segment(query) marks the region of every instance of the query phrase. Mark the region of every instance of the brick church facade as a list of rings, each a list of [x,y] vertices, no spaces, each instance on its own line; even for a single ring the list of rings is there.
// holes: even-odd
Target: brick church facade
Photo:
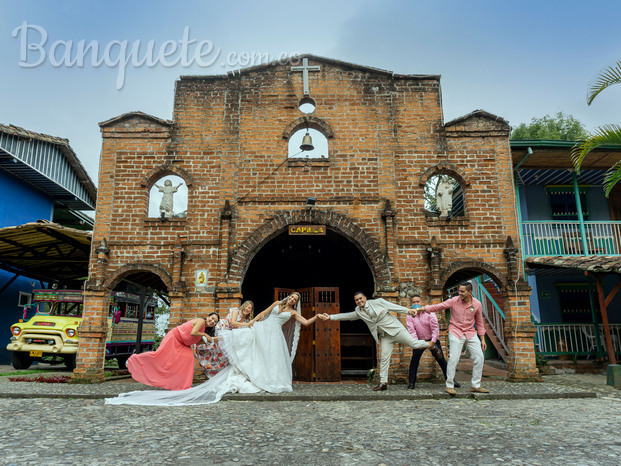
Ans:
[[[532,380],[536,374],[528,285],[522,280],[509,139],[510,127],[503,119],[480,110],[444,124],[439,75],[405,75],[309,55],[283,62],[276,62],[216,76],[185,76],[176,81],[173,121],[133,111],[100,124],[103,139],[96,217],[76,377],[102,379],[108,311],[107,296],[124,280],[160,291],[170,302],[170,327],[216,309],[223,317],[229,308],[248,298],[256,301],[257,311],[274,301],[276,289],[337,289],[334,312],[354,310],[353,293],[358,290],[408,306],[408,293],[421,292],[424,302],[439,302],[447,297],[446,290],[463,280],[484,274],[492,279],[503,299],[505,341],[509,350],[508,371],[511,380]],[[449,175],[459,186],[464,207],[459,215],[445,218],[425,212],[424,187],[436,175]],[[169,174],[178,177],[187,188],[187,213],[182,216],[148,216],[151,187]],[[356,368],[356,341],[370,341],[365,326],[335,328],[332,335],[341,342],[319,357],[336,359],[342,369]],[[327,142],[327,156],[289,157],[288,140],[299,131],[316,130]],[[392,381],[406,379],[411,350],[397,346],[393,354]],[[322,235],[294,235],[291,226],[309,226]],[[437,365],[429,363],[421,368],[421,377],[437,376]],[[316,106],[310,114],[299,110],[304,98]],[[344,360],[349,344],[355,348],[351,361]],[[374,344],[366,368],[380,350]],[[446,346],[446,324],[442,318],[442,339]],[[298,71],[303,59],[308,71]],[[313,304],[308,312],[319,312]]]

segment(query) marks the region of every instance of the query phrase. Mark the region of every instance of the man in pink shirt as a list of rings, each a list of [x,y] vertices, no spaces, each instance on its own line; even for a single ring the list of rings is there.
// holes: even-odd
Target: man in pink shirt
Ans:
[[[444,375],[445,379],[447,378],[447,362],[443,355],[441,344],[439,338],[439,326],[437,316],[431,313],[421,312],[415,316],[407,315],[406,320],[407,330],[415,340],[423,340],[432,342],[436,345],[430,348],[432,354],[438,363]],[[426,348],[413,348],[412,357],[409,370],[409,382],[408,389],[414,389],[417,378],[417,371],[420,360]],[[413,309],[419,308],[422,302],[420,295],[415,295],[411,297],[411,304]],[[454,388],[460,388],[460,384],[454,380]]]
[[[454,386],[454,379],[456,368],[460,358],[462,349],[465,343],[473,361],[473,368],[470,392],[489,393],[489,390],[480,387],[484,360],[483,352],[486,348],[485,331],[482,314],[482,304],[472,296],[472,283],[464,282],[459,285],[459,295],[436,305],[429,305],[420,307],[426,312],[435,312],[451,308],[451,316],[449,328],[449,335],[450,353],[447,370],[446,385],[445,391],[452,396],[457,395]]]

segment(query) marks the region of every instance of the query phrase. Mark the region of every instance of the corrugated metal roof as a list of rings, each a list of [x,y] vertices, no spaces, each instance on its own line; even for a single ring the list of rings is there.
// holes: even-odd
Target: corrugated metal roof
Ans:
[[[526,262],[527,266],[532,269],[544,268],[549,269],[561,269],[565,271],[569,270],[578,271],[585,271],[621,274],[621,256],[609,256],[594,255],[590,256],[547,256],[527,257]]]
[[[74,210],[95,210],[97,191],[92,181],[69,144],[68,140],[27,130],[16,126],[0,124],[0,168],[25,181],[51,196],[55,200]]]

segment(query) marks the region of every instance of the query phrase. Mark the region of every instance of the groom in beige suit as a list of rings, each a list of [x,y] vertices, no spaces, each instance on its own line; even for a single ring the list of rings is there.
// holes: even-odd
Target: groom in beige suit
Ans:
[[[372,390],[377,391],[387,390],[388,374],[392,351],[395,343],[400,343],[413,348],[431,348],[435,343],[422,340],[415,340],[409,333],[400,321],[388,311],[406,314],[415,315],[415,310],[391,303],[383,299],[376,299],[368,300],[363,292],[356,292],[354,298],[356,305],[355,311],[347,313],[333,314],[319,314],[318,317],[323,320],[344,320],[348,321],[361,319],[367,324],[374,339],[380,343],[381,354],[380,371],[380,383]]]

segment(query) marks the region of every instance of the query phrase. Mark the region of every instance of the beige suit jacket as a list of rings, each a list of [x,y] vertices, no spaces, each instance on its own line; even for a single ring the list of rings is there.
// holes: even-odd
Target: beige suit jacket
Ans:
[[[401,330],[405,330],[404,325],[393,315],[389,311],[406,314],[411,310],[407,308],[393,303],[381,298],[377,299],[367,299],[364,310],[357,306],[354,312],[335,314],[330,314],[330,320],[344,321],[357,320],[362,319],[367,325],[376,342],[379,342],[378,333],[378,329],[389,335],[394,336]]]

